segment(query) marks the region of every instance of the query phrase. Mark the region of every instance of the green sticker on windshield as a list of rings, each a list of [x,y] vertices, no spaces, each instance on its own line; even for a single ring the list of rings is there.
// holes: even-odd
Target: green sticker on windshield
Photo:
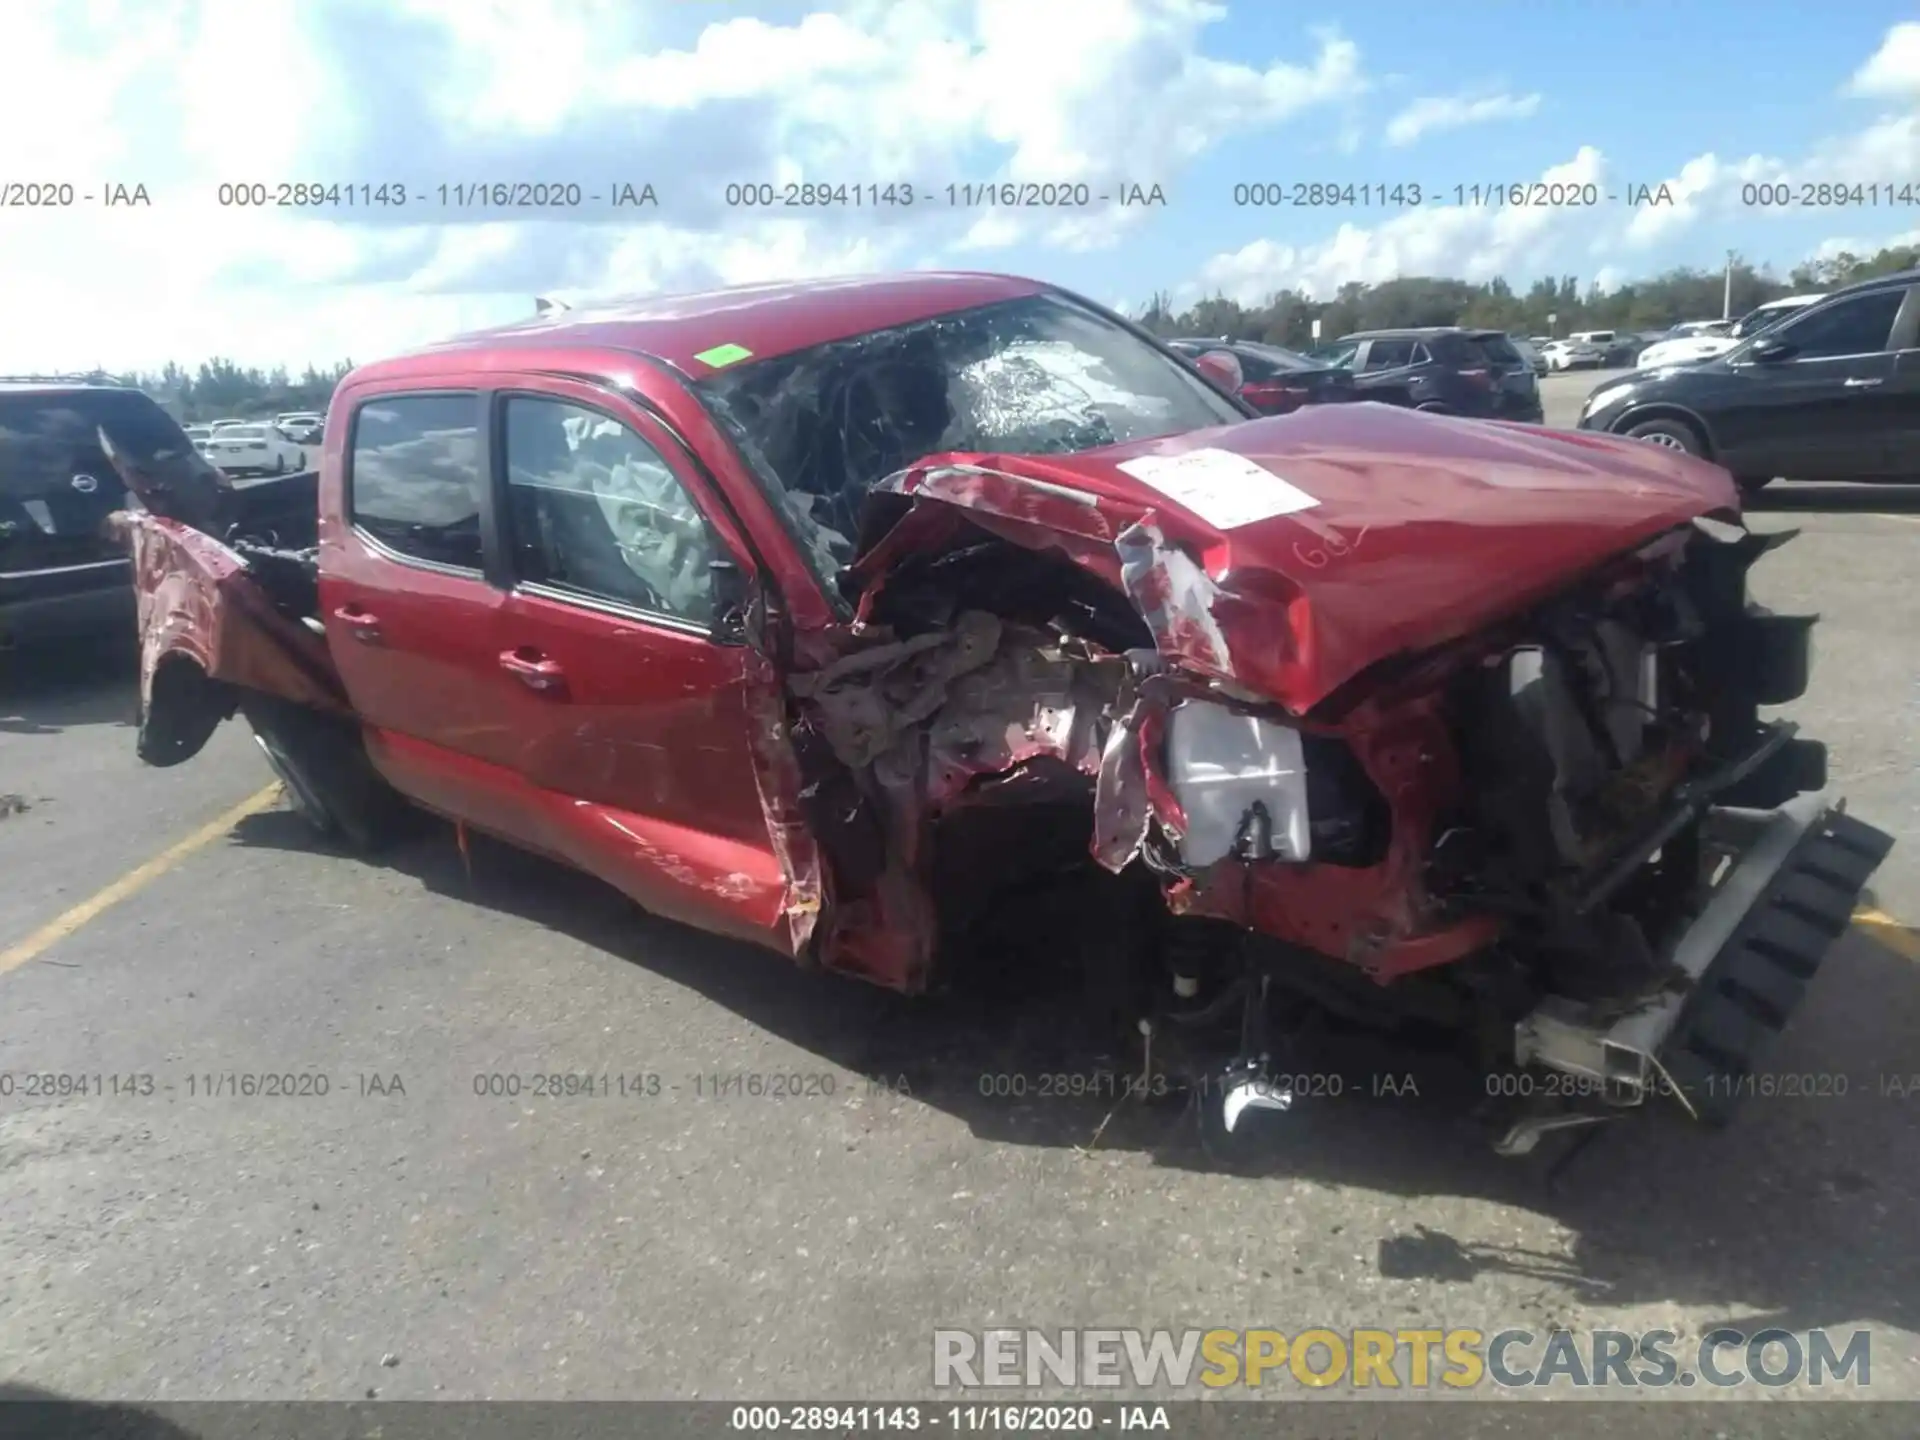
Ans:
[[[692,358],[712,368],[722,368],[752,357],[752,351],[738,344],[728,343],[698,353]]]

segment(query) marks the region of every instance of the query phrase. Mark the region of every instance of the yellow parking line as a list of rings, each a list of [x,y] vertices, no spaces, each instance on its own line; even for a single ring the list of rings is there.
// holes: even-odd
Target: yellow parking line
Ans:
[[[1920,932],[1880,910],[1863,908],[1854,913],[1853,924],[1869,934],[1882,945],[1907,959],[1920,963]]]
[[[30,962],[55,943],[71,935],[112,906],[136,893],[189,855],[225,835],[240,820],[273,806],[281,796],[281,784],[274,782],[93,894],[12,946],[0,952],[0,974]]]

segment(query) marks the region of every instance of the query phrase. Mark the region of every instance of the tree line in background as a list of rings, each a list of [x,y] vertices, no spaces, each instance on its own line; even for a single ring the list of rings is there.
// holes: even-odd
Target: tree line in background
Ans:
[[[149,393],[185,425],[222,419],[266,419],[288,412],[312,411],[324,415],[336,385],[352,367],[350,359],[322,369],[310,365],[297,377],[283,366],[269,370],[242,366],[218,357],[190,370],[170,361],[159,373],[115,373],[99,370],[87,377],[93,381],[135,386]]]
[[[1248,307],[1219,295],[1176,314],[1167,295],[1157,295],[1137,319],[1158,335],[1254,340],[1298,350],[1313,347],[1313,320],[1321,320],[1321,344],[1360,330],[1454,325],[1503,330],[1515,335],[1564,335],[1586,330],[1659,331],[1685,321],[1721,318],[1727,272],[1681,268],[1604,293],[1592,285],[1583,291],[1575,278],[1541,279],[1519,294],[1500,278],[1481,284],[1442,278],[1408,277],[1371,285],[1344,285],[1330,301],[1314,301],[1298,291],[1279,291],[1262,306]],[[1732,268],[1729,314],[1736,318],[1760,304],[1790,294],[1832,290],[1854,282],[1920,267],[1920,246],[1886,248],[1868,258],[1845,252],[1794,268],[1783,280],[1770,270],[1737,263]]]
[[[1604,293],[1590,285],[1583,293],[1574,277],[1539,280],[1521,294],[1499,279],[1479,284],[1435,277],[1408,277],[1371,285],[1344,285],[1330,301],[1315,301],[1298,291],[1279,291],[1262,306],[1248,307],[1218,295],[1177,314],[1163,292],[1137,318],[1157,334],[1257,340],[1301,350],[1313,346],[1312,321],[1320,319],[1323,342],[1363,329],[1461,324],[1530,335],[1601,329],[1659,331],[1683,321],[1720,317],[1726,272],[1681,268]],[[349,360],[321,369],[310,365],[297,378],[284,367],[266,370],[216,358],[190,370],[171,362],[160,373],[113,374],[98,371],[92,378],[138,386],[156,397],[184,424],[228,418],[261,418],[291,411],[325,412],[335,387],[353,365]],[[1864,257],[1845,252],[1797,267],[1782,279],[1767,268],[1733,266],[1730,311],[1736,317],[1760,304],[1787,294],[1829,290],[1872,277],[1920,267],[1920,247],[1895,247]]]

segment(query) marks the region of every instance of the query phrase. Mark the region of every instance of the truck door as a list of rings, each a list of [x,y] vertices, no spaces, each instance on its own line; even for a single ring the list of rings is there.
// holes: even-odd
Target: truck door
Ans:
[[[497,633],[505,593],[487,579],[485,556],[491,516],[483,390],[455,379],[352,397],[347,424],[327,439],[328,458],[342,483],[323,489],[319,586],[322,618],[333,655],[377,767],[398,790],[429,808],[528,845],[535,842],[515,771],[511,724],[501,711]]]
[[[536,800],[543,846],[620,888],[655,913],[791,953],[787,884],[760,798],[751,733],[753,696],[771,685],[765,663],[718,621],[713,562],[730,562],[743,577],[752,573],[749,550],[676,438],[637,405],[590,384],[530,376],[495,395],[496,477],[510,586],[491,643],[500,714],[511,717],[516,765]]]

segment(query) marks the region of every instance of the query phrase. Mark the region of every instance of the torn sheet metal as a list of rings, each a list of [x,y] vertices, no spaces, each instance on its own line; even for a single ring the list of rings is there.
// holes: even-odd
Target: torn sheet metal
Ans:
[[[815,825],[878,827],[871,862],[850,864],[830,896],[834,927],[818,944],[823,963],[904,989],[920,989],[930,974],[938,928],[935,876],[926,845],[938,817],[967,805],[1058,798],[1066,777],[1078,776],[1077,802],[1090,802],[1112,701],[1124,680],[1125,664],[1117,658],[1084,653],[1050,635],[1010,623],[986,611],[964,611],[949,626],[900,640],[873,630],[864,645],[813,671],[789,675],[787,685],[806,724],[813,727],[852,781],[833,811]],[[823,800],[829,779],[811,775],[808,782]],[[1057,763],[1050,772],[1035,767],[1043,760]]]
[[[1182,912],[1229,919],[1275,938],[1357,965],[1381,983],[1410,972],[1459,959],[1485,947],[1500,933],[1500,922],[1483,914],[1455,921],[1436,911],[1425,883],[1427,854],[1443,807],[1458,790],[1458,760],[1437,698],[1386,709],[1362,708],[1341,727],[1345,739],[1391,809],[1391,840],[1381,863],[1363,867],[1322,864],[1254,863],[1224,859],[1196,877],[1191,887],[1168,897]],[[1154,752],[1147,773],[1157,774],[1159,752]]]
[[[131,545],[142,648],[141,691],[143,711],[152,701],[154,677],[161,664],[179,656],[198,666],[208,677],[331,712],[348,713],[350,708],[324,639],[281,613],[249,573],[246,562],[228,546],[181,522],[145,512],[127,512],[121,528]]]
[[[1183,655],[1210,655],[1209,668],[1297,714],[1305,714],[1356,676],[1389,657],[1428,650],[1481,633],[1623,554],[1701,516],[1738,516],[1738,495],[1724,469],[1632,441],[1495,424],[1436,424],[1430,416],[1378,405],[1328,405],[1230,427],[1064,453],[937,456],[893,483],[896,490],[964,510],[977,525],[1033,548],[1052,546],[1111,581],[1119,535],[1149,516],[1168,547],[1189,556],[1219,592],[1205,608],[1218,635],[1182,637]],[[1111,538],[1103,557],[1088,544],[1103,528]]]
[[[1186,663],[1203,673],[1232,681],[1235,677],[1233,653],[1215,611],[1222,590],[1191,556],[1169,545],[1156,525],[1143,521],[1130,527],[1116,540],[1125,591],[1146,620],[1161,654],[1169,660]],[[1275,634],[1269,638],[1276,647],[1285,643],[1285,636]]]
[[[803,961],[808,959],[825,898],[820,852],[799,805],[803,780],[788,734],[786,708],[773,667],[760,655],[750,652],[747,698],[750,739],[754,761],[754,780],[767,825],[770,846],[788,882],[783,908],[792,956]]]

